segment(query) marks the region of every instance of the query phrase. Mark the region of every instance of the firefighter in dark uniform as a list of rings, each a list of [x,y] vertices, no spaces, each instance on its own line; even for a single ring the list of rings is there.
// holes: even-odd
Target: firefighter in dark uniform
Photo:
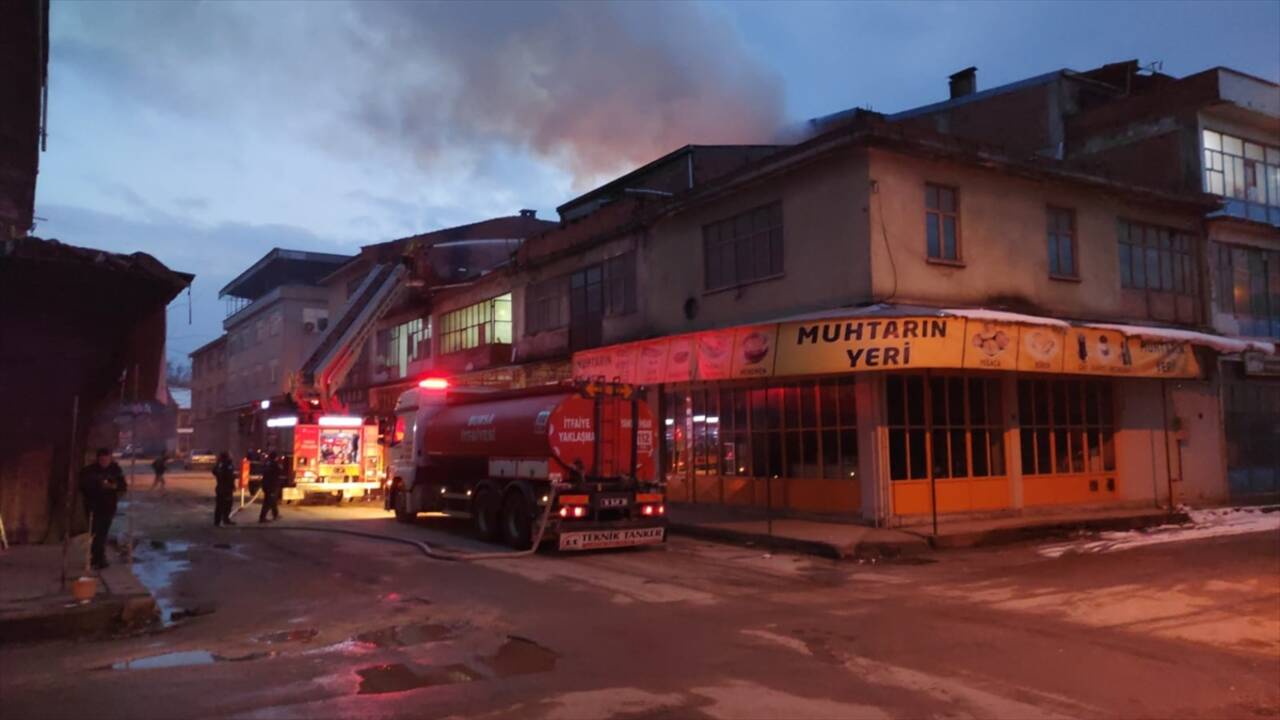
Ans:
[[[111,450],[101,447],[96,454],[96,462],[82,469],[79,480],[80,489],[84,497],[87,511],[90,515],[92,539],[92,567],[100,569],[108,566],[105,554],[106,541],[117,507],[118,497],[127,491],[127,484],[121,468],[112,459]]]
[[[215,478],[215,502],[214,523],[215,527],[225,525],[236,525],[230,518],[234,492],[237,476],[236,470],[228,453],[224,451],[220,453],[212,471]]]
[[[273,519],[278,520],[280,515],[278,508],[278,504],[283,486],[282,470],[279,456],[274,452],[270,452],[267,457],[263,470],[262,481],[263,503],[259,518],[260,523],[266,523],[268,512],[272,515]]]

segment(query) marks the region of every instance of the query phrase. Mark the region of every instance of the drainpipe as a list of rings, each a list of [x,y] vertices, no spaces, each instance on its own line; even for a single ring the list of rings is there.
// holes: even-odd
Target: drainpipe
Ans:
[[[1174,509],[1174,503],[1172,469],[1169,444],[1169,425],[1167,394],[1167,381],[1161,378],[1160,383],[1162,407],[1162,428],[1164,439],[1166,470],[1168,493],[1168,509],[1171,514]]]

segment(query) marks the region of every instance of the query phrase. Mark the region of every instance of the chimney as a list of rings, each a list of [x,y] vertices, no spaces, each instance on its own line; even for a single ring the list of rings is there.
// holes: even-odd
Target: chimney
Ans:
[[[519,212],[520,217],[527,218],[536,218],[536,209],[521,209]]]
[[[949,76],[950,99],[955,99],[972,94],[976,91],[976,74],[977,68],[973,65]]]

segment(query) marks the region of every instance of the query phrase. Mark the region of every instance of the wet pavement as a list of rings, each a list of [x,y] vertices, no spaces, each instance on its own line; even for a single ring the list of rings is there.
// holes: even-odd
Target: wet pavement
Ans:
[[[147,630],[91,642],[56,642],[0,647],[0,701],[6,718],[436,718],[682,718],[1103,717],[1258,718],[1280,714],[1280,535],[1253,534],[1106,554],[1044,558],[1031,546],[930,555],[927,564],[846,563],[683,540],[642,552],[549,555],[476,563],[431,561],[405,545],[276,527],[215,529],[210,524],[212,479],[178,474],[164,493],[134,493],[135,572],[157,596],[167,620]],[[284,508],[282,526],[305,524],[391,534],[472,552],[490,547],[423,518],[415,525],[397,524],[373,505]]]

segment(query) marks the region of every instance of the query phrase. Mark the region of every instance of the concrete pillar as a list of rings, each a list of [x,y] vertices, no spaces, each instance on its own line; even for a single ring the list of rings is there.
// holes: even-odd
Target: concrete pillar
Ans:
[[[860,515],[866,521],[881,525],[886,524],[892,512],[888,463],[884,425],[885,421],[884,396],[884,375],[879,373],[866,373],[858,376],[855,386],[855,395],[859,457],[859,475],[861,506]]]
[[[1021,510],[1024,506],[1023,483],[1021,459],[1019,403],[1018,402],[1018,376],[1014,374],[1006,374],[1001,377],[1001,397],[1003,414],[1005,459],[1009,485],[1010,508]]]

